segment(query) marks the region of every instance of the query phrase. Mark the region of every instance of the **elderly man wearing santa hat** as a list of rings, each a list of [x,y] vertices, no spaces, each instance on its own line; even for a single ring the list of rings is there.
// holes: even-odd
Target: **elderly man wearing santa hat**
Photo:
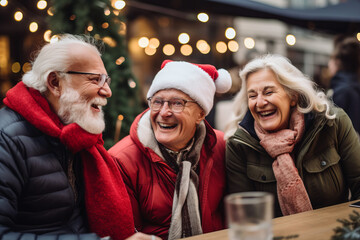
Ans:
[[[159,236],[163,239],[177,239],[214,231],[224,228],[223,215],[223,197],[225,193],[225,171],[224,167],[225,151],[225,144],[222,132],[214,129],[206,122],[205,117],[212,109],[215,92],[223,93],[229,90],[231,86],[231,78],[229,73],[223,69],[217,70],[213,65],[187,63],[189,62],[165,60],[162,65],[161,69],[155,77],[147,94],[150,109],[146,110],[137,117],[131,126],[130,135],[124,138],[110,149],[109,153],[117,159],[131,200],[136,228],[142,232]]]

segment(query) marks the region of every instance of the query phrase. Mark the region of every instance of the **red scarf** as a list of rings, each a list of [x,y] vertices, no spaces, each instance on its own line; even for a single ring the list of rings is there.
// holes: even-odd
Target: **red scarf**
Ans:
[[[102,134],[95,135],[87,132],[80,127],[75,123],[64,126],[57,115],[52,111],[46,99],[41,95],[39,91],[27,87],[21,82],[8,91],[4,100],[5,105],[17,112],[38,129],[48,135],[57,138],[74,153],[80,152],[84,167],[85,199],[88,219],[91,230],[102,237],[109,236],[116,240],[121,240],[131,236],[134,232],[134,225],[131,204],[122,178],[115,162],[103,146]]]
[[[255,122],[255,130],[260,140],[260,143],[271,157],[276,158],[272,165],[275,177],[277,181],[277,191],[279,203],[283,215],[287,215],[312,210],[312,206],[303,182],[298,173],[298,171],[290,154],[292,152],[295,145],[302,137],[305,128],[304,115],[296,110],[292,112],[290,119],[289,129],[284,129],[276,132],[270,133],[267,132],[263,129]]]

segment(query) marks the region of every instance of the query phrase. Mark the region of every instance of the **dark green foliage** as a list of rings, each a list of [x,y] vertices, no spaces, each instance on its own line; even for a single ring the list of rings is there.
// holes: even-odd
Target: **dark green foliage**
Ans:
[[[337,221],[341,223],[342,223],[343,227],[336,227],[334,230],[335,234],[332,236],[331,240],[359,240],[360,238],[360,214],[356,211],[354,209],[353,214],[348,215],[350,220],[346,219],[338,219]]]
[[[295,234],[294,235],[282,236],[275,236],[274,235],[273,240],[283,240],[294,239],[299,237],[299,235]]]
[[[119,114],[123,115],[124,119],[122,123],[121,134],[120,138],[128,134],[131,123],[137,114],[142,110],[139,102],[137,88],[129,88],[129,79],[136,82],[130,68],[130,60],[128,56],[125,36],[120,33],[124,25],[125,20],[121,15],[117,16],[112,11],[107,17],[104,13],[105,9],[113,10],[109,0],[79,0],[75,1],[71,0],[52,0],[52,6],[54,15],[49,18],[49,25],[53,34],[69,33],[74,34],[85,34],[93,36],[97,39],[105,41],[105,48],[102,57],[106,68],[112,80],[111,86],[112,92],[112,96],[108,101],[108,105],[104,108],[106,125],[106,129],[103,135],[105,142],[105,148],[111,147],[114,143],[114,136],[116,121]],[[119,65],[116,64],[116,60],[121,57],[126,60]],[[89,25],[93,26],[93,31],[86,31]],[[103,23],[109,23],[108,28],[103,28]],[[103,37],[111,37],[110,42]]]

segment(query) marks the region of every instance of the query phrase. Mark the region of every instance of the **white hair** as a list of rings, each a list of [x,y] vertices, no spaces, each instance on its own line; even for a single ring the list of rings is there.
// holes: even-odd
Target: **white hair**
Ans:
[[[71,54],[70,49],[76,44],[81,44],[79,45],[90,47],[94,49],[101,55],[100,51],[102,46],[100,42],[89,36],[85,35],[77,35],[65,34],[59,36],[59,41],[47,44],[40,49],[36,58],[32,63],[32,69],[24,74],[22,78],[23,83],[27,86],[33,88],[37,90],[41,93],[44,93],[47,89],[47,84],[46,84],[48,76],[51,72],[62,72],[67,71],[68,67],[72,64],[73,58]]]
[[[324,92],[317,89],[316,83],[311,80],[292,64],[289,59],[279,55],[268,54],[254,59],[247,64],[245,66],[240,72],[240,77],[242,81],[242,85],[241,89],[234,98],[232,118],[227,125],[225,129],[225,139],[227,139],[234,134],[239,125],[240,122],[244,117],[248,109],[248,103],[246,82],[250,74],[264,69],[268,69],[272,71],[291,99],[297,99],[297,109],[303,113],[308,113],[312,111],[321,112],[325,113],[326,118],[331,119],[335,118],[335,114],[330,114],[330,108],[333,104],[326,96]]]

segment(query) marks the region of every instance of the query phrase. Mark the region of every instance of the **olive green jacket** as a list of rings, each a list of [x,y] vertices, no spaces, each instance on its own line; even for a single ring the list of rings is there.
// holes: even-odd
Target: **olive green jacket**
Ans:
[[[351,200],[360,198],[360,144],[358,136],[353,127],[350,119],[342,109],[334,108],[333,110],[336,114],[336,118],[332,120],[326,119],[323,114],[310,114],[312,118],[306,121],[306,129],[301,141],[296,145],[292,153],[295,164],[304,183],[314,209],[336,204]],[[247,122],[247,126],[243,126],[238,129],[232,137],[228,139],[226,151],[226,168],[229,193],[249,191],[264,191],[273,193],[275,200],[275,218],[282,215],[277,199],[276,180],[272,168],[273,160],[267,153],[259,143],[259,140],[253,130],[253,120],[251,116],[251,120]]]

